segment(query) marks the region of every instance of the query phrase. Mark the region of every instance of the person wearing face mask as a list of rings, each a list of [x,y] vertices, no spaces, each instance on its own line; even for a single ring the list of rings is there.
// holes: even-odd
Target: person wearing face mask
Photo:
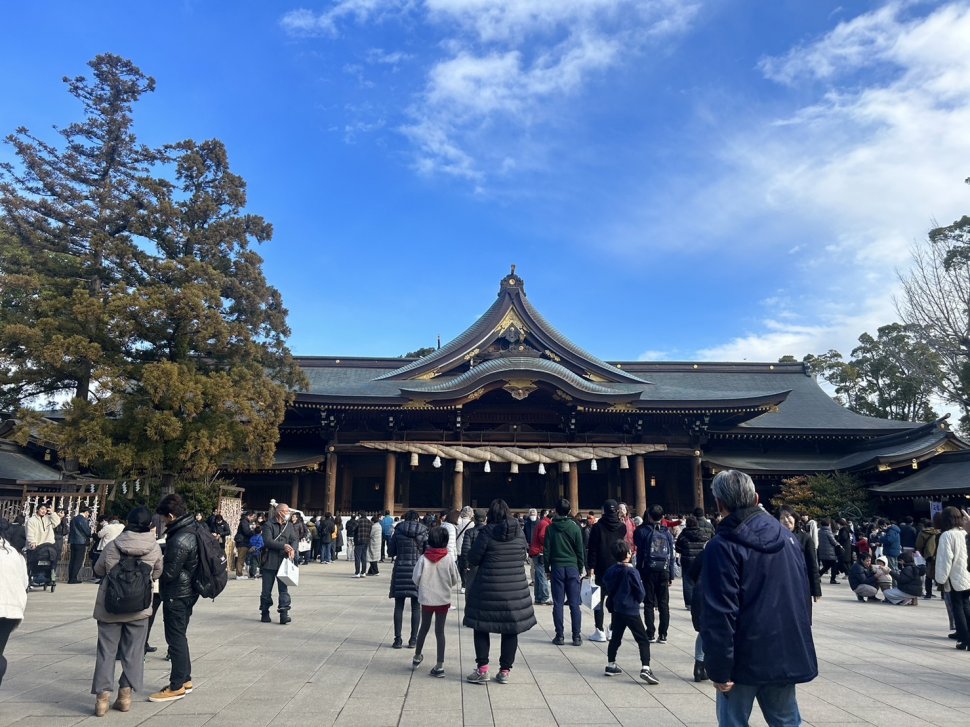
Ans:
[[[262,531],[264,546],[261,569],[262,575],[262,588],[260,599],[261,622],[266,623],[272,622],[268,611],[273,604],[272,594],[274,581],[278,589],[278,609],[281,625],[285,625],[292,620],[289,615],[291,600],[287,585],[276,576],[284,559],[295,559],[299,542],[299,534],[290,521],[290,510],[286,503],[277,504],[275,513],[269,518]]]

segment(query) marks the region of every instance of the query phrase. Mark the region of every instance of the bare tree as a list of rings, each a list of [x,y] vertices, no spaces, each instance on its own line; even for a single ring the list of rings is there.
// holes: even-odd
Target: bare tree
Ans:
[[[957,235],[945,235],[935,234],[912,248],[913,265],[907,272],[898,274],[904,290],[902,297],[894,301],[901,319],[911,328],[914,337],[939,356],[939,368],[936,373],[936,388],[942,398],[962,409],[961,428],[966,432],[970,423],[970,261],[958,259],[966,243]]]

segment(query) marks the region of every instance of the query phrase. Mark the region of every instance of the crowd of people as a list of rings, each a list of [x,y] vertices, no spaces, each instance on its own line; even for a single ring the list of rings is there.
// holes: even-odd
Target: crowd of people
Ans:
[[[268,513],[244,512],[234,534],[218,511],[207,517],[189,511],[179,495],[165,496],[153,513],[140,506],[123,521],[115,515],[101,516],[92,524],[86,509],[70,517],[41,503],[23,524],[0,522],[0,682],[6,667],[2,649],[23,616],[32,575],[25,557],[45,547],[70,554],[68,583],[78,583],[86,552],[99,585],[94,607],[98,638],[92,689],[96,715],[131,709],[133,693],[143,690],[144,660],[155,615],[161,608],[170,669],[168,683],[147,698],[160,703],[180,699],[193,690],[188,628],[199,595],[213,596],[200,580],[212,577],[211,552],[232,552],[228,566],[237,579],[260,578],[259,619],[268,624],[274,606],[281,626],[291,623],[293,567],[313,563],[332,564],[342,551],[354,561],[354,578],[381,576],[381,564],[391,560],[388,582],[394,649],[409,648],[414,669],[423,663],[425,645],[433,626],[436,645],[431,677],[445,677],[446,622],[458,594],[464,594],[462,625],[472,630],[476,664],[464,680],[473,684],[510,682],[520,636],[537,624],[536,607],[551,606],[555,646],[583,646],[583,606],[592,611],[593,626],[587,640],[607,643],[605,676],[623,674],[617,658],[628,632],[638,648],[639,678],[651,686],[660,683],[651,666],[651,648],[668,643],[671,586],[681,578],[683,599],[695,631],[693,680],[711,680],[717,690],[716,709],[719,725],[745,724],[756,700],[770,725],[800,724],[795,687],[818,675],[811,629],[812,604],[822,598],[822,577],[836,587],[843,575],[859,602],[914,606],[942,594],[957,650],[970,650],[970,573],[967,569],[967,532],[970,515],[949,506],[929,521],[814,519],[784,506],[773,516],[762,507],[750,478],[736,471],[719,472],[711,487],[719,512],[710,518],[701,510],[672,518],[655,504],[638,518],[624,503],[607,499],[599,513],[576,514],[564,498],[546,510],[517,515],[499,498],[484,511],[468,507],[436,513],[338,517],[328,512],[309,517],[275,502]],[[490,669],[492,634],[498,642],[498,670]],[[115,683],[115,661],[121,661],[121,679]],[[411,612],[405,642],[404,613]]]

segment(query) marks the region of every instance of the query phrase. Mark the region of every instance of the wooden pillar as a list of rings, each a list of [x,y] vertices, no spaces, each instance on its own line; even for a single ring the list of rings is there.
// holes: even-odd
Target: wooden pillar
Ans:
[[[300,509],[298,502],[300,493],[300,478],[299,474],[292,474],[291,484],[290,507],[292,509]]]
[[[704,496],[702,466],[702,458],[699,450],[694,450],[698,453],[692,459],[693,498],[695,508],[704,508]]]
[[[464,504],[463,471],[455,471],[453,475],[452,508],[460,511]]]
[[[644,517],[647,507],[646,480],[644,458],[641,454],[633,457],[635,500],[635,510],[634,515]]]
[[[337,475],[338,455],[334,452],[330,452],[327,458],[326,467],[325,502],[325,510],[336,516],[336,503]]]
[[[393,452],[387,452],[385,459],[384,494],[384,510],[394,514],[394,510],[396,486],[396,473],[397,455]]]
[[[578,463],[571,463],[568,475],[569,480],[568,495],[574,515],[578,515],[580,510],[579,493],[579,480]]]
[[[341,495],[340,499],[342,511],[349,512],[354,509],[353,496],[353,473],[349,465],[349,458],[345,458],[341,480]]]

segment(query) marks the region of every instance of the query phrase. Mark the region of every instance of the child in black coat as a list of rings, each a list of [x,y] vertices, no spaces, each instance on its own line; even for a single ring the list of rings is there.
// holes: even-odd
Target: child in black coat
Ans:
[[[608,647],[608,664],[605,669],[606,676],[614,676],[622,673],[615,660],[625,631],[628,627],[639,647],[641,664],[640,678],[649,684],[654,685],[660,683],[650,668],[650,652],[649,641],[641,615],[642,604],[645,596],[645,591],[640,575],[631,562],[633,552],[626,540],[619,540],[611,545],[611,554],[617,562],[607,570],[603,578],[603,587],[607,595],[606,608],[612,615],[612,633]]]

